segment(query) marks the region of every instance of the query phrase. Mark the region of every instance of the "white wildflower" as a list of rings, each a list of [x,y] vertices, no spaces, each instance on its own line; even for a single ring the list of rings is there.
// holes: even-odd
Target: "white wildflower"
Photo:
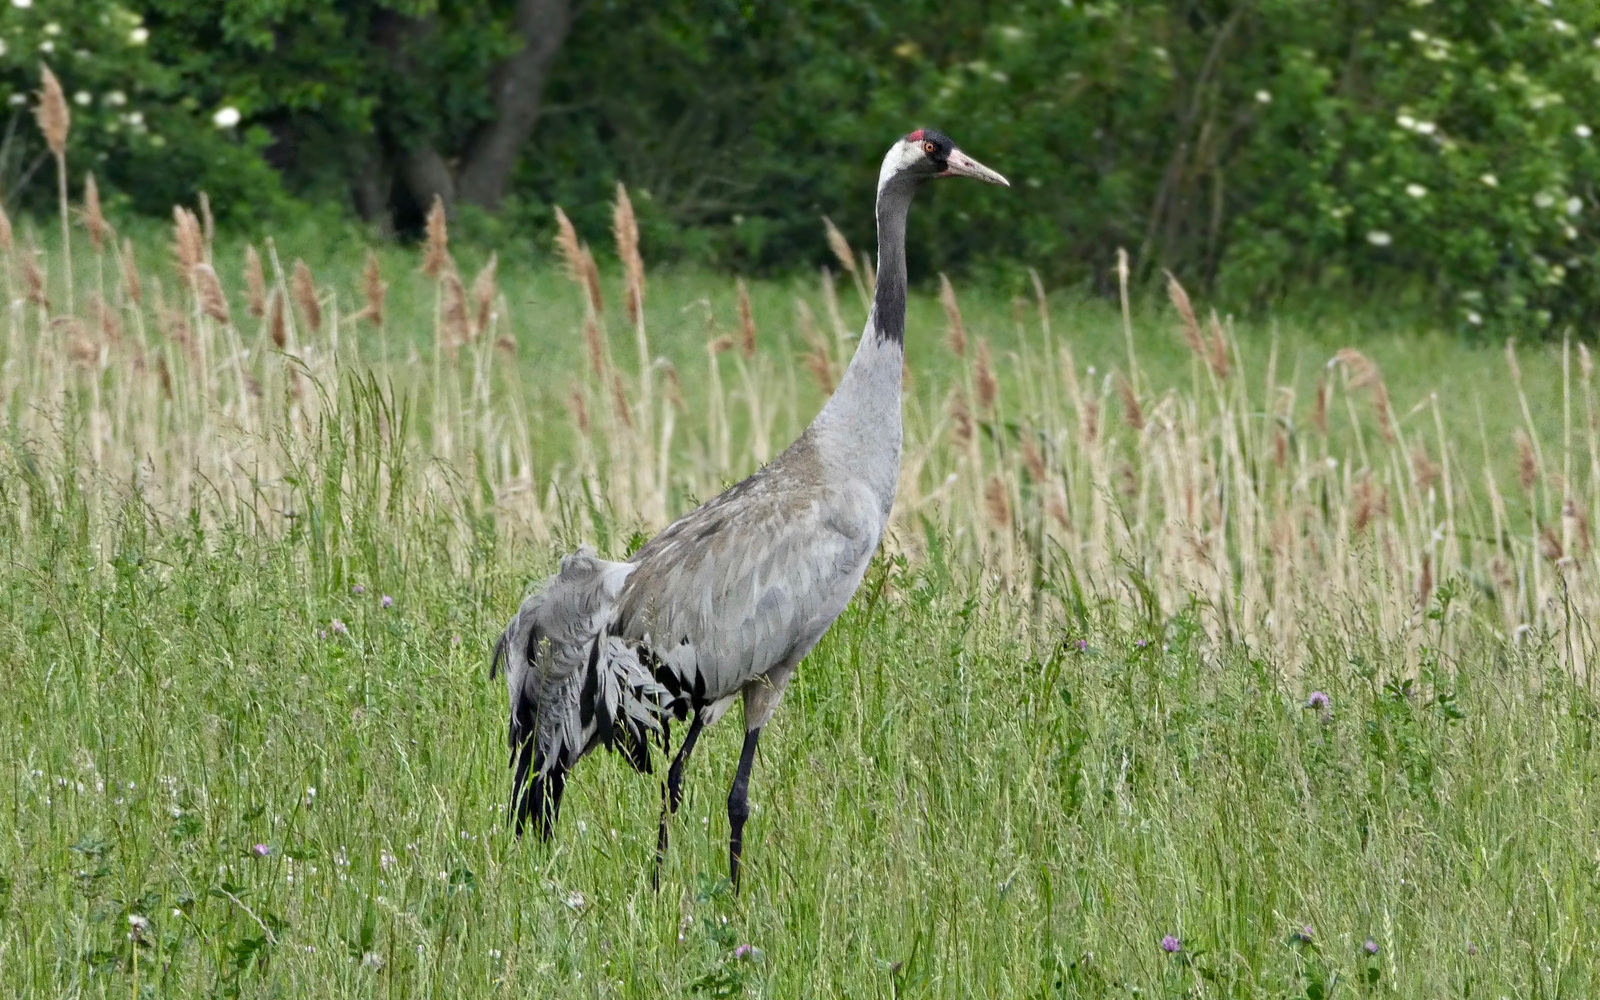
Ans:
[[[1574,127],[1574,133],[1578,138],[1587,139],[1592,136],[1592,130],[1587,124],[1580,124]]]
[[[1483,317],[1477,312],[1472,310],[1468,310],[1465,315],[1466,321],[1471,325],[1477,326],[1483,324]]]
[[[32,5],[32,0],[11,0],[13,7],[20,9],[29,9]]]
[[[141,46],[147,43],[149,38],[149,32],[147,28],[140,26],[131,30],[129,34],[129,43],[136,46]]]
[[[1407,195],[1415,199],[1422,199],[1429,193],[1423,185],[1415,183],[1409,183],[1405,189]]]
[[[91,104],[93,99],[91,94],[87,91],[80,90],[74,94],[74,102],[80,106],[86,107]]]
[[[1263,89],[1256,91],[1254,97],[1257,102],[1264,105],[1272,103],[1272,94],[1268,91]]]
[[[48,40],[41,41],[38,47],[39,51],[47,54],[51,54],[55,52],[55,44],[52,40]]]
[[[1565,206],[1566,212],[1569,217],[1576,217],[1581,214],[1583,207],[1583,203],[1580,197],[1574,196],[1567,200]]]
[[[238,109],[232,106],[224,106],[216,111],[211,118],[217,128],[232,128],[238,125],[242,117]]]
[[[1423,135],[1431,135],[1435,132],[1437,127],[1435,123],[1430,121],[1418,121],[1415,126],[1415,131]]]
[[[1565,34],[1572,32],[1572,25],[1558,18],[1551,21],[1551,27],[1556,33]]]
[[[1416,127],[1417,123],[1415,119],[1409,115],[1405,114],[1401,114],[1396,118],[1397,123],[1403,128],[1407,130],[1412,130]]]
[[[61,26],[56,22],[50,22],[44,25],[43,30],[44,34],[51,36],[58,36],[61,32]]]
[[[1368,232],[1366,236],[1367,241],[1372,245],[1378,247],[1386,247],[1391,245],[1392,241],[1392,237],[1388,232],[1380,230],[1374,230]]]
[[[1486,186],[1493,188],[1498,187],[1498,179],[1496,175],[1492,173],[1486,173],[1480,176],[1480,181]]]
[[[1540,192],[1535,195],[1533,199],[1535,206],[1541,209],[1549,209],[1555,204],[1555,200],[1554,196],[1547,192]]]
[[[567,906],[575,911],[581,911],[586,904],[586,900],[582,893],[576,890],[572,890],[567,895],[564,901]]]

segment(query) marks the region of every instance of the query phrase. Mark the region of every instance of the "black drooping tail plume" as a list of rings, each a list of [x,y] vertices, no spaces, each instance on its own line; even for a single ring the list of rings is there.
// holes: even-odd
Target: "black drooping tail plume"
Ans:
[[[587,546],[563,560],[561,569],[527,599],[496,645],[491,664],[491,677],[504,665],[511,702],[508,742],[513,773],[511,808],[518,835],[531,819],[535,835],[548,839],[557,819],[567,771],[583,756],[600,746],[620,752],[637,771],[651,772],[649,738],[663,735],[668,718],[685,718],[690,704],[659,681],[656,672],[666,669],[643,645],[605,633],[612,605],[632,566],[602,561]]]

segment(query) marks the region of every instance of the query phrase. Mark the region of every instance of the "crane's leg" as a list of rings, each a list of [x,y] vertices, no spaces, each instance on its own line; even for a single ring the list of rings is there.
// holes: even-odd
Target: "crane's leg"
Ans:
[[[668,844],[668,829],[669,817],[675,814],[681,802],[683,771],[705,722],[703,711],[697,711],[689,729],[669,769],[667,780],[663,787],[663,802],[658,836],[654,888],[659,892],[661,871]]]
[[[728,815],[730,826],[730,878],[734,889],[737,894],[739,883],[743,828],[749,814],[748,797],[748,785],[761,729],[757,727],[746,732],[737,772],[728,799]]]

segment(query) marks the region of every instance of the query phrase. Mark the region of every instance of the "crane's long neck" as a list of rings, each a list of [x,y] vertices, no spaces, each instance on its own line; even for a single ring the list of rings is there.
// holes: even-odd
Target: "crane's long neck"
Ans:
[[[828,460],[845,473],[867,482],[879,496],[886,518],[897,486],[902,435],[901,396],[906,300],[905,228],[908,211],[916,186],[912,181],[892,178],[881,184],[877,197],[878,264],[873,306],[853,359],[833,395],[813,423],[810,433],[816,438]]]

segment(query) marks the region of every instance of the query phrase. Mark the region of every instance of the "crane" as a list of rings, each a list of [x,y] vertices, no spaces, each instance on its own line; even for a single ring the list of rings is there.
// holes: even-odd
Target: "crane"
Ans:
[[[745,737],[728,800],[730,881],[738,889],[751,772],[759,739],[799,662],[816,645],[856,592],[887,525],[896,492],[902,444],[901,394],[906,304],[905,220],[916,191],[931,178],[968,177],[1009,187],[1005,178],[965,154],[941,131],[919,128],[894,143],[882,162],[876,193],[878,262],[873,304],[857,349],[836,390],[804,432],[768,465],[672,523],[624,562],[607,561],[586,545],[562,560],[559,570],[527,598],[496,643],[490,677],[503,665],[510,698],[511,807],[518,836],[529,822],[541,840],[551,837],[570,769],[585,755],[601,746],[619,753],[642,774],[651,772],[650,739],[668,749],[671,722],[691,720],[665,779],[657,847],[656,884],[668,841],[668,821],[681,802],[684,767],[703,729],[716,723],[742,695]]]

